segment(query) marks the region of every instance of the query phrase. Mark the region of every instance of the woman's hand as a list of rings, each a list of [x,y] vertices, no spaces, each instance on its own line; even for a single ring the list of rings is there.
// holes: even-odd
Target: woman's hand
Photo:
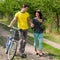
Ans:
[[[38,21],[42,23],[42,19],[38,19]]]

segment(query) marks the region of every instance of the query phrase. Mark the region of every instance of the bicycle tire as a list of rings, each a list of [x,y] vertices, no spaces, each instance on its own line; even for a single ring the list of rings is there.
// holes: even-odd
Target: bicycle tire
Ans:
[[[13,60],[14,57],[16,53],[17,47],[17,42],[13,41],[9,49],[8,54],[8,58],[9,60]],[[11,54],[12,54],[12,55],[11,56]]]

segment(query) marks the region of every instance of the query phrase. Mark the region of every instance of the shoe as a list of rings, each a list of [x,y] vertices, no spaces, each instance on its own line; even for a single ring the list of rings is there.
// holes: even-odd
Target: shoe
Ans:
[[[6,49],[5,48],[5,53],[8,54],[8,50]]]
[[[26,58],[28,56],[25,54],[21,54],[20,57],[22,58]]]
[[[4,52],[7,54],[8,54],[8,51]]]
[[[43,53],[41,54],[45,55],[45,53]]]
[[[35,47],[35,52],[37,56],[38,54],[37,49]]]
[[[43,55],[42,53],[38,53],[38,54],[41,58]]]
[[[39,53],[36,53],[36,55],[39,55]]]

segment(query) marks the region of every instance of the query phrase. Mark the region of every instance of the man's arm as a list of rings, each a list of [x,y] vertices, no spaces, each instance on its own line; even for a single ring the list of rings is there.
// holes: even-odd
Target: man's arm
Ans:
[[[8,27],[12,27],[16,21],[16,17],[15,16]]]
[[[30,17],[28,17],[28,23],[30,27],[34,27],[34,25],[31,21]]]

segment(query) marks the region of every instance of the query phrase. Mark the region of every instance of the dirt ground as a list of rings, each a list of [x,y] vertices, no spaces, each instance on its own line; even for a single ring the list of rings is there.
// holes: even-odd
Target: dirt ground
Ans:
[[[15,55],[14,60],[57,60],[52,56],[46,55],[42,57],[41,57],[37,55],[35,55],[34,48],[33,46],[28,43],[26,45],[26,50],[25,51],[27,54],[27,58],[26,59],[22,59],[19,55],[19,50],[18,52],[19,47],[18,46],[16,57]],[[0,36],[3,36],[4,40],[5,43],[6,41],[7,40],[10,33],[1,27],[0,28]],[[8,60],[7,57],[7,55],[5,53],[5,48],[2,46],[0,46],[0,60]]]

